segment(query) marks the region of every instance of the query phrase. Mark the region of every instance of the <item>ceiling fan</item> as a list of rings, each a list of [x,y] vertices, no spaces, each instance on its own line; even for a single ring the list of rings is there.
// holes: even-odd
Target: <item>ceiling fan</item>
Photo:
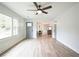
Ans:
[[[30,11],[37,11],[36,15],[40,13],[48,14],[48,12],[44,11],[51,8],[52,8],[52,6],[48,6],[43,8],[41,8],[42,6],[37,4],[37,2],[33,2],[33,3],[35,6],[37,10],[27,10]]]

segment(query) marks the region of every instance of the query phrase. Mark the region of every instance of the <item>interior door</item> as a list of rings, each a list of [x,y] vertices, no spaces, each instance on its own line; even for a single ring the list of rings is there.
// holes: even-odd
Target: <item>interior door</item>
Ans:
[[[26,38],[28,39],[32,39],[33,37],[33,22],[26,22]]]

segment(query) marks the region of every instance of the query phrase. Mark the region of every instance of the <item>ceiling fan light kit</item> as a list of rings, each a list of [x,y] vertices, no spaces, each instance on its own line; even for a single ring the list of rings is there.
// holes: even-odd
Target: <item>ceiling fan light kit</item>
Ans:
[[[40,14],[43,12],[39,10],[38,9],[37,13]]]

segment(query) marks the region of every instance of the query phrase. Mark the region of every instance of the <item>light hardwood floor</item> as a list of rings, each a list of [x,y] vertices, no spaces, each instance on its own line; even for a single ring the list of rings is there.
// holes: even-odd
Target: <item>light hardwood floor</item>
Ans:
[[[54,39],[50,38],[52,37],[46,36],[41,36],[43,37],[39,37],[38,39],[31,39],[25,40],[13,48],[2,56],[3,57],[79,57],[79,54],[78,54],[72,50],[68,48]]]

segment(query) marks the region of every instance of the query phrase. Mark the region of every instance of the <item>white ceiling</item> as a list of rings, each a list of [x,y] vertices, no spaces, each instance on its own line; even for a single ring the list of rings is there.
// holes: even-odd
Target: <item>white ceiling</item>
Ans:
[[[12,10],[23,17],[26,18],[28,17],[32,19],[43,20],[52,20],[56,17],[57,17],[66,11],[74,5],[77,3],[73,2],[39,2],[37,3],[42,5],[42,8],[48,5],[52,5],[53,8],[46,10],[47,12],[48,10],[48,14],[42,14],[44,13],[37,15],[34,14],[37,12],[33,11],[26,11],[29,9],[36,9],[36,8],[32,2],[3,2],[4,6],[5,5]]]

